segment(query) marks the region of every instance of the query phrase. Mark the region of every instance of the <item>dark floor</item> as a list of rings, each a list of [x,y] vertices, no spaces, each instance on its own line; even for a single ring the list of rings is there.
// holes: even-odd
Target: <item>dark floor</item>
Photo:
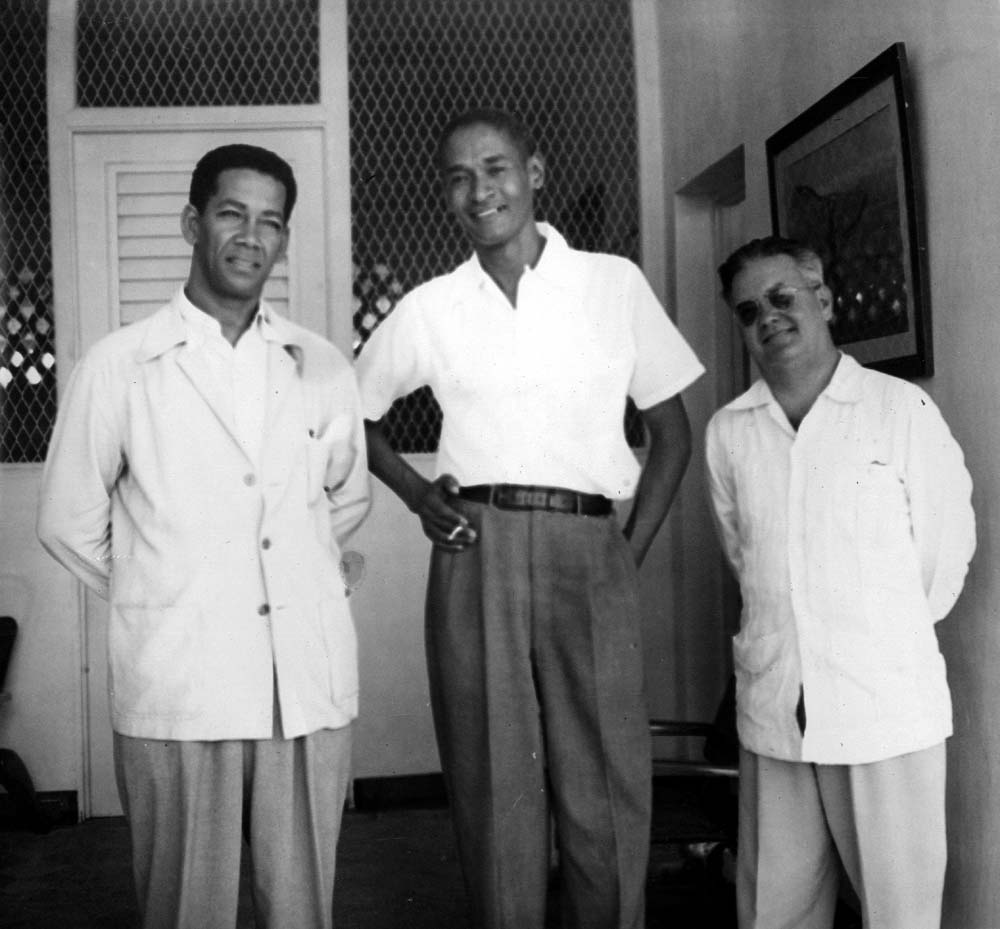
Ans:
[[[463,891],[447,809],[398,809],[375,813],[350,812],[345,815],[340,846],[334,909],[336,929],[464,929],[468,926]],[[135,912],[129,869],[128,839],[124,819],[96,819],[38,835],[23,829],[0,830],[0,924],[6,929],[123,929],[134,926]],[[706,864],[702,854],[709,846],[686,849],[677,846],[654,844],[647,892],[647,929],[724,929],[735,926],[732,886],[719,877],[718,860]],[[247,898],[242,899],[238,929],[252,929],[253,921]],[[557,926],[558,913],[553,913],[552,926]]]

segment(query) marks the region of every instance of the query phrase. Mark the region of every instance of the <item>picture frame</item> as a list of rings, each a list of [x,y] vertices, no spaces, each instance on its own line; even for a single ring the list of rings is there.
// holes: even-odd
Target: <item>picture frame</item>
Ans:
[[[834,317],[830,326],[836,345],[866,366],[904,377],[926,377],[933,374],[932,335],[921,171],[913,134],[913,110],[904,42],[894,44],[769,138],[766,147],[773,232],[809,243],[819,251],[834,298]]]

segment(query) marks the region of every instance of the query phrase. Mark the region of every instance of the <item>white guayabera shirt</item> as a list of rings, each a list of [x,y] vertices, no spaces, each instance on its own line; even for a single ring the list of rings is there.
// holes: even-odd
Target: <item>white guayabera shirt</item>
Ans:
[[[711,497],[724,550],[739,579],[744,603],[740,633],[734,639],[740,740],[749,751],[778,759],[843,764],[869,763],[925,748],[943,741],[952,731],[950,694],[933,624],[948,614],[960,592],[976,542],[970,480],[961,451],[932,400],[916,385],[862,367],[843,354],[831,381],[795,432],[763,380],[715,414],[708,426],[706,441]],[[794,717],[800,685],[804,688],[807,723],[803,737]]]

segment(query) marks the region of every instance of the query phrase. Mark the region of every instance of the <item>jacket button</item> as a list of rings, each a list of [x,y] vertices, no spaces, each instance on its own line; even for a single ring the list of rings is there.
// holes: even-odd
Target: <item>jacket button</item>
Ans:
[[[249,487],[253,486],[256,482],[256,478],[254,474],[248,473],[243,477],[243,481],[245,485]]]
[[[260,605],[257,612],[261,616],[267,616],[270,612],[270,607],[268,603],[263,603],[265,604]]]
[[[271,547],[271,543],[270,539],[266,538],[262,540],[261,545],[262,549],[267,550]]]

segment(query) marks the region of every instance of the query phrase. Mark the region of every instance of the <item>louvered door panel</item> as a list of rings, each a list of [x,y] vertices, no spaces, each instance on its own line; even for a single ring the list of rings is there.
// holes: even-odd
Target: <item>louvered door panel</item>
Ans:
[[[117,170],[113,176],[116,189],[116,236],[119,324],[124,325],[145,317],[167,302],[186,279],[189,271],[191,249],[180,235],[180,213],[187,201],[190,167],[180,170],[161,170],[155,165]],[[288,315],[289,285],[288,259],[277,264],[265,289],[265,296],[282,315]]]

